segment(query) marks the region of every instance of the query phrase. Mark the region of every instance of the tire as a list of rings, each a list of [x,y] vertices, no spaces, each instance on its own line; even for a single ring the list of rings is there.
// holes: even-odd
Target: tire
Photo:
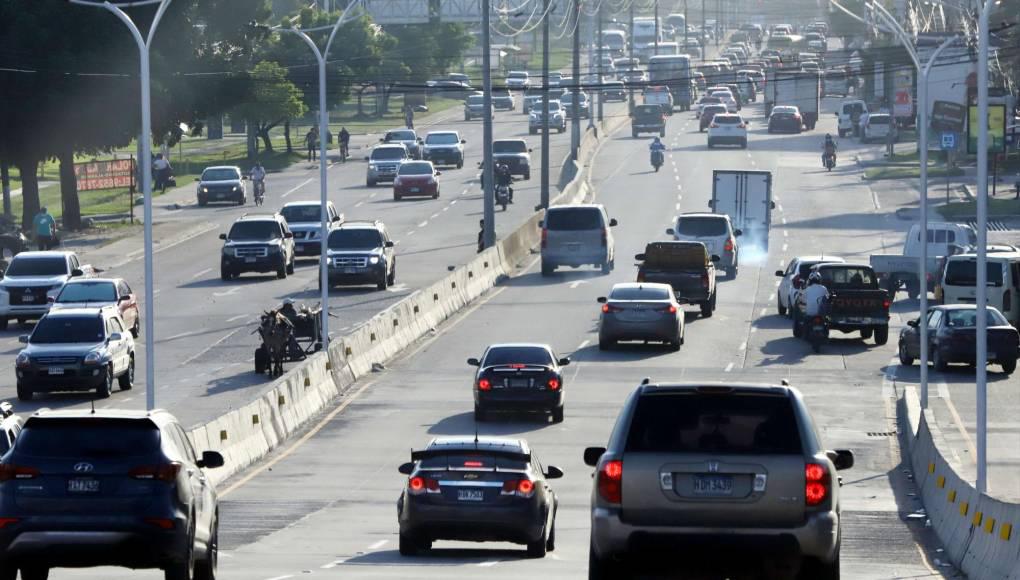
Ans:
[[[792,316],[792,328],[793,336],[798,339],[802,337],[803,333],[802,327],[800,323],[799,317],[795,311]]]
[[[888,340],[888,334],[889,330],[888,326],[880,326],[874,328],[874,336],[875,344],[880,346],[886,344]]]
[[[712,149],[714,146],[713,142],[710,139],[707,144],[708,149]]]
[[[17,580],[18,569],[7,564],[3,564],[5,565],[0,565],[0,580]]]
[[[415,556],[427,551],[431,548],[431,541],[421,541],[402,533],[399,536],[399,552],[401,556]]]
[[[378,290],[386,290],[388,286],[388,281],[386,273],[384,272],[381,279],[376,285]]]
[[[394,263],[387,278],[387,284],[392,287],[395,283],[395,279],[396,273],[395,269],[395,265]]]
[[[816,559],[807,559],[802,563],[798,578],[805,580],[840,580],[840,564],[839,549],[837,548],[836,556],[831,563],[825,563]]]
[[[5,331],[8,329],[9,321],[7,318],[0,318],[0,331]]]
[[[105,374],[103,383],[96,388],[98,398],[103,399],[109,398],[112,394],[114,377],[113,373],[112,366],[108,366]]]
[[[920,295],[920,283],[917,281],[909,281],[906,285],[907,292],[910,299],[918,299]]]
[[[218,564],[218,518],[213,521],[211,537],[206,548],[206,555],[205,559],[197,561],[195,566],[194,577],[195,580],[216,580]]]
[[[254,370],[256,374],[260,375],[264,374],[268,368],[268,355],[265,350],[264,346],[259,346],[254,353]]]
[[[543,533],[543,536],[533,542],[528,542],[527,547],[527,554],[529,558],[544,558],[547,553],[547,533]]]
[[[164,576],[165,580],[195,580],[194,536],[193,533],[189,535],[189,548],[184,562],[174,563],[167,566],[164,570]]]
[[[612,349],[616,345],[616,341],[612,340],[604,339],[600,337],[599,340],[599,351],[607,351]]]
[[[17,394],[18,400],[23,402],[27,402],[32,400],[34,394],[31,388],[18,381],[17,386]]]
[[[700,133],[704,133],[705,132],[705,128],[704,127],[699,125],[699,131]]]
[[[555,550],[555,544],[556,540],[555,533],[555,517],[556,513],[554,510],[554,515],[552,525],[548,537],[546,541],[546,548],[547,552],[551,552]]]
[[[915,360],[907,354],[906,347],[905,345],[901,343],[898,349],[898,357],[901,365],[906,366],[912,366]]]
[[[401,201],[402,198],[401,197],[398,193],[394,192],[393,196],[393,200],[396,201]]]
[[[935,347],[932,354],[932,358],[934,369],[939,372],[944,372],[948,369],[948,365],[941,354],[940,350],[936,347]]]
[[[295,267],[294,260],[293,256],[291,260],[289,263],[286,268],[286,273],[289,275],[293,275],[295,272]]]
[[[287,277],[287,269],[286,265],[281,265],[277,270],[277,278],[280,279],[286,279]]]
[[[660,138],[665,138],[666,135],[665,130],[666,129],[662,129],[659,133]]]
[[[712,316],[712,306],[710,301],[708,302],[704,302],[700,304],[700,313],[702,317],[707,318]]]
[[[786,317],[788,313],[787,307],[783,305],[779,297],[777,295],[777,311],[780,316]]]
[[[489,416],[487,412],[483,409],[477,405],[476,405],[474,409],[474,420],[479,423],[483,423],[488,421]]]
[[[607,260],[601,264],[601,273],[605,275],[608,275],[611,271],[611,264],[609,260]]]
[[[529,135],[534,135],[536,134],[536,130],[531,128],[529,128]]]
[[[591,546],[589,550],[588,580],[622,580],[630,578],[630,575],[625,572],[621,567],[611,560],[598,558]]]
[[[839,130],[838,131],[838,136],[841,138],[845,137],[847,132],[841,129]]]
[[[636,139],[639,137],[639,133],[636,131],[632,131],[632,138]]]
[[[1017,359],[1007,359],[999,361],[1004,373],[1008,375],[1013,373],[1017,366]]]
[[[675,352],[679,351],[684,341],[682,336],[678,335],[675,340],[671,341],[668,343],[671,350]]]
[[[541,276],[551,276],[555,270],[555,266],[550,264],[543,260],[541,266]]]
[[[118,379],[118,384],[121,390],[124,391],[131,390],[133,386],[135,375],[135,359],[132,355],[128,368]]]
[[[198,200],[198,204],[200,207],[204,207],[207,205],[207,201],[204,201],[200,199]]]
[[[367,180],[366,185],[370,188],[375,187],[377,182],[372,180]]]
[[[223,267],[221,267],[221,280],[224,281],[228,281],[232,278],[233,274],[227,269]]]
[[[562,423],[564,419],[564,406],[560,405],[552,410],[551,414],[553,423]]]
[[[523,177],[524,180],[529,180],[531,179],[531,175],[530,170],[526,172]]]
[[[743,149],[747,149],[748,145],[748,143],[746,139],[742,142],[741,147]]]
[[[21,568],[21,580],[47,580],[49,576],[49,568],[43,567],[33,567],[29,568]]]

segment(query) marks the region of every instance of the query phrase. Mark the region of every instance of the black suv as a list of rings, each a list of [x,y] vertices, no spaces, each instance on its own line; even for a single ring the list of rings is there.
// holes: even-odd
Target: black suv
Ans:
[[[662,109],[659,105],[636,105],[631,115],[632,131],[632,137],[636,138],[642,133],[658,133],[660,137],[665,137],[666,116],[663,114]]]
[[[221,256],[221,279],[227,281],[245,272],[276,272],[278,278],[283,279],[289,274],[293,274],[295,260],[293,234],[290,230],[286,220],[279,214],[264,214],[262,215],[245,215],[235,221],[228,234],[220,234],[220,239],[225,240]]]
[[[218,166],[206,168],[198,179],[197,200],[199,205],[204,206],[212,202],[227,202],[239,205],[244,205],[246,201],[246,193],[245,178],[240,168],[235,166]]]
[[[216,491],[202,470],[223,466],[221,454],[208,451],[197,457],[187,436],[175,417],[164,411],[39,411],[27,419],[20,435],[0,464],[0,568],[0,580],[14,580],[19,569],[23,580],[47,579],[50,568],[108,566],[163,569],[167,580],[212,580],[216,575],[218,548],[218,511]]]
[[[396,265],[395,244],[389,237],[383,222],[377,221],[347,221],[331,232],[328,241],[328,286],[343,285],[376,284],[379,290],[384,290],[395,283]]]

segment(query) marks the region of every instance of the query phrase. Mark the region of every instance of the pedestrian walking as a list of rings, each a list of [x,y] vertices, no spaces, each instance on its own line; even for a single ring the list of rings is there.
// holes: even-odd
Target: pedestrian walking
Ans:
[[[345,126],[341,128],[341,130],[339,134],[340,150],[341,157],[343,161],[346,161],[349,155],[349,145],[351,136]]]
[[[48,250],[56,246],[56,224],[54,219],[48,212],[47,207],[43,206],[33,219],[33,227],[39,251]]]
[[[164,157],[161,152],[155,156],[152,166],[153,173],[155,177],[155,189],[160,189],[162,193],[165,193],[171,179],[172,173],[172,167],[168,159]]]
[[[313,126],[308,132],[305,137],[305,141],[307,152],[307,161],[311,162],[317,160],[317,150],[319,146],[319,136],[317,127]]]
[[[404,105],[405,126],[409,129],[414,129],[414,110],[412,105],[408,104]]]

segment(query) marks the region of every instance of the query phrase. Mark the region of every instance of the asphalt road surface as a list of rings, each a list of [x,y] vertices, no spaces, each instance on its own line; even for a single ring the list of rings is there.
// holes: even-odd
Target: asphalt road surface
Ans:
[[[894,385],[888,378],[897,334],[917,302],[895,303],[890,344],[880,347],[838,334],[820,355],[791,336],[789,321],[775,314],[776,271],[795,255],[822,251],[859,259],[899,245],[906,225],[893,215],[896,208],[913,202],[901,194],[884,197],[863,184],[850,158],[855,145],[844,142],[840,166],[829,174],[821,168],[820,141],[834,120],[824,116],[819,130],[799,136],[767,135],[758,103],[745,109],[753,121],[749,149],[707,149],[692,114],[677,113],[669,123],[667,165],[657,174],[648,166],[647,139],[632,140],[627,130],[616,133],[594,164],[593,177],[597,198],[617,221],[617,269],[608,276],[586,269],[560,271],[551,278],[540,277],[535,263],[464,311],[369,380],[355,386],[343,408],[325,415],[309,432],[221,489],[222,538],[221,577],[231,580],[283,580],[291,578],[586,578],[591,470],[582,463],[583,447],[604,444],[621,404],[644,376],[656,381],[703,380],[778,382],[785,378],[804,392],[827,447],[852,447],[858,464],[844,475],[843,574],[845,578],[872,579],[942,577],[921,520],[909,516],[920,507],[905,472],[896,435]],[[556,551],[540,561],[526,558],[522,545],[437,542],[430,556],[403,559],[397,552],[396,500],[405,481],[396,468],[433,436],[472,434],[471,369],[464,360],[480,354],[486,344],[504,341],[542,341],[574,359],[565,372],[566,420],[557,425],[519,417],[478,426],[482,434],[526,437],[543,462],[563,468],[566,478],[554,482],[560,502]],[[777,204],[768,249],[743,248],[739,277],[721,282],[716,316],[703,320],[689,309],[686,345],[676,354],[655,346],[627,346],[607,353],[597,350],[597,298],[615,283],[634,280],[635,270],[626,258],[643,250],[646,241],[661,239],[677,212],[704,210],[709,199],[711,171],[716,168],[769,170],[774,173]],[[158,578],[160,573],[101,569],[54,572],[52,578]],[[423,215],[416,202],[392,211]],[[276,285],[260,282],[250,288]]]

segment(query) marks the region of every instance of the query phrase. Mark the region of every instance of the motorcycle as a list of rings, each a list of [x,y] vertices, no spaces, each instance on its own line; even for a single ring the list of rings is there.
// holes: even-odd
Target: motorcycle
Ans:
[[[823,162],[826,169],[831,172],[831,170],[835,167],[836,163],[836,157],[834,153],[830,155],[823,155]]]
[[[819,315],[806,322],[805,337],[815,353],[820,353],[822,346],[828,341],[828,330],[825,318]]]
[[[259,180],[254,182],[254,201],[256,206],[260,206],[263,204],[265,191],[265,184],[263,180]]]
[[[658,172],[661,167],[664,163],[664,153],[660,150],[653,150],[651,153],[651,162],[656,172]]]
[[[501,206],[502,210],[506,211],[510,199],[509,186],[500,184],[495,187],[495,198],[496,204]]]

